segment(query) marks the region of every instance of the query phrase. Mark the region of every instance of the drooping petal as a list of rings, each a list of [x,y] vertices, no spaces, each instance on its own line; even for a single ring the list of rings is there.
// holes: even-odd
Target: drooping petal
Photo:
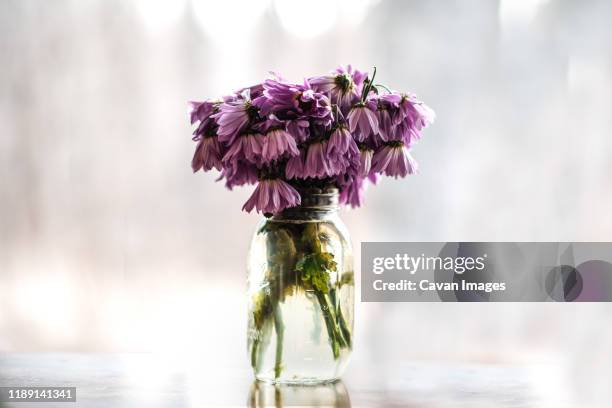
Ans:
[[[249,110],[252,109],[251,101],[239,100],[237,101],[225,102],[219,106],[219,112],[211,115],[216,121],[219,126],[218,133],[220,143],[221,142],[231,144],[234,140],[249,122]]]
[[[263,138],[262,153],[263,162],[266,163],[275,160],[284,155],[295,156],[299,154],[299,152],[294,138],[287,132],[281,129],[273,129],[268,131]]]
[[[333,170],[330,168],[329,161],[326,156],[326,151],[327,141],[319,141],[321,142],[312,143],[308,148],[304,169],[304,176],[312,178],[324,178],[334,174]]]
[[[287,162],[285,169],[285,177],[288,179],[295,179],[293,178],[301,179],[306,177],[304,170],[305,161],[305,157],[306,153],[302,149],[298,155],[290,158]]]
[[[375,154],[372,160],[372,171],[396,178],[399,177],[404,177],[409,174],[414,174],[417,170],[417,164],[411,156],[407,147],[402,142],[395,142],[391,145],[386,145],[380,148]]]
[[[279,212],[286,208],[292,207],[300,204],[301,198],[298,192],[290,185],[284,181],[279,179],[266,179],[260,180],[256,188],[251,196],[243,206],[244,211],[250,212],[255,208],[257,212],[274,214]]]
[[[357,141],[362,142],[371,135],[378,133],[378,119],[375,112],[371,110],[369,104],[359,104],[351,109],[348,115],[349,129],[352,134],[354,134]]]
[[[205,137],[199,141],[194,155],[192,161],[192,168],[194,172],[196,172],[201,169],[204,171],[208,171],[215,167],[218,171],[222,169],[221,156],[221,152],[219,144],[216,137]]]
[[[372,166],[373,150],[365,148],[360,150],[360,170],[359,175],[362,177],[367,177],[370,172]]]

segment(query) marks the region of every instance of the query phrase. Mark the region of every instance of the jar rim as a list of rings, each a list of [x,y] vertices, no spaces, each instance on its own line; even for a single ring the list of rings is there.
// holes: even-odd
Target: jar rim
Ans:
[[[301,197],[301,203],[296,206],[287,208],[272,217],[276,219],[299,218],[305,217],[305,213],[318,213],[320,217],[323,214],[328,214],[335,213],[339,208],[339,189],[335,187],[323,188],[310,187],[297,189]]]

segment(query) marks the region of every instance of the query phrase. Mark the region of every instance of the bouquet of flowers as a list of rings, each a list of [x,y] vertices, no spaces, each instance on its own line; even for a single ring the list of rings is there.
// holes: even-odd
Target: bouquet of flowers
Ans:
[[[330,74],[308,78],[301,84],[289,82],[277,76],[219,99],[200,102],[191,102],[191,124],[198,124],[192,136],[197,145],[192,162],[193,171],[217,169],[221,172],[219,180],[224,180],[227,188],[249,184],[258,184],[243,208],[249,212],[253,210],[269,215],[300,204],[299,187],[315,187],[334,186],[339,189],[341,203],[356,207],[362,204],[364,186],[367,181],[375,183],[380,175],[403,177],[416,171],[418,166],[408,151],[421,136],[421,130],[433,121],[435,113],[413,95],[394,91],[375,83],[376,67],[371,78],[367,73],[354,69],[349,65]]]
[[[362,204],[364,185],[376,182],[379,176],[404,177],[415,172],[418,166],[410,154],[411,147],[421,136],[421,130],[433,121],[435,113],[413,95],[394,91],[375,82],[376,68],[371,76],[348,65],[326,75],[307,78],[301,84],[289,82],[277,76],[219,99],[191,103],[191,123],[196,125],[193,138],[197,145],[192,162],[193,171],[217,169],[228,188],[249,184],[258,185],[242,208],[247,211],[256,210],[271,218],[261,225],[254,240],[261,248],[251,247],[251,253],[259,251],[258,260],[249,269],[262,280],[250,283],[249,348],[252,365],[258,378],[280,380],[283,370],[283,343],[286,339],[282,307],[288,297],[306,299],[301,304],[313,304],[312,339],[323,339],[320,328],[324,323],[331,349],[326,358],[339,363],[344,350],[351,350],[352,307],[341,307],[341,300],[349,298],[352,306],[352,291],[345,292],[353,286],[352,260],[348,240],[331,221],[314,217],[305,222],[283,222],[283,216],[302,203],[303,195],[313,191],[324,192],[331,189],[339,194],[340,203],[356,207]],[[274,355],[267,351],[273,328],[276,335]],[[294,371],[286,376],[291,382],[298,378],[314,378]],[[304,322],[293,332],[304,332]],[[339,373],[333,366],[329,372]]]

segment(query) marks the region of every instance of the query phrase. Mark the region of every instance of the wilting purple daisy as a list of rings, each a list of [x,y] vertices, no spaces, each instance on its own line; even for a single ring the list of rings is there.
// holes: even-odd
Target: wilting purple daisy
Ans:
[[[327,146],[327,150],[326,154],[328,158],[331,174],[340,174],[346,171],[351,165],[353,160],[358,162],[359,150],[352,136],[346,127],[342,125],[337,127],[331,134]]]
[[[268,130],[263,138],[262,155],[263,162],[266,163],[277,159],[286,153],[292,156],[300,155],[294,138],[287,132],[283,129],[279,128],[272,128]]]
[[[211,116],[215,119],[219,126],[218,133],[219,141],[225,143],[232,144],[234,140],[245,127],[249,123],[249,119],[256,113],[256,109],[249,100],[237,99],[239,100],[225,102],[219,106],[219,112]]]
[[[267,115],[274,112],[277,116],[281,115],[288,110],[297,110],[299,105],[298,99],[300,94],[309,88],[303,85],[290,83],[277,79],[269,79],[263,82],[263,91],[262,95],[254,100],[254,104],[261,110],[262,114]]]
[[[216,137],[212,136],[208,137],[203,137],[198,143],[192,161],[192,168],[194,172],[196,172],[201,169],[204,171],[208,171],[215,167],[218,170],[222,170],[221,155],[221,148]]]
[[[346,154],[350,149],[353,153],[357,151],[357,146],[351,134],[345,126],[339,126],[331,133],[327,148],[327,152],[329,156],[334,157]]]
[[[402,121],[406,121],[420,131],[422,129],[426,127],[434,121],[435,117],[435,112],[418,100],[415,96],[403,94],[397,104],[399,109],[399,114],[395,120],[397,124]]]
[[[421,137],[421,130],[432,122],[435,116],[432,111],[413,96],[394,92],[386,94],[378,95],[378,102],[379,132],[382,141],[403,141],[405,145],[409,147],[417,140]]]
[[[229,147],[222,160],[224,162],[234,162],[238,160],[246,160],[251,163],[256,164],[260,164],[262,160],[263,135],[256,133],[248,133],[237,137]]]
[[[247,184],[254,184],[258,179],[257,167],[253,164],[242,161],[236,161],[232,162],[227,162],[223,163],[223,169],[217,181],[224,179],[226,180],[225,184],[227,188],[231,190],[236,186],[241,186]]]
[[[296,178],[304,178],[306,177],[304,173],[305,158],[306,154],[304,150],[300,150],[299,155],[292,157],[287,161],[285,169],[285,176],[288,180]]]
[[[327,146],[327,141],[321,141],[310,144],[308,147],[306,159],[304,167],[304,177],[317,178],[322,178],[333,175],[333,171],[329,165],[329,161],[326,154]]]
[[[260,180],[256,188],[251,196],[243,206],[244,211],[250,212],[255,208],[257,212],[274,214],[286,208],[297,206],[301,203],[301,198],[297,190],[286,182],[280,179],[266,179]]]
[[[313,119],[320,123],[327,124],[331,123],[333,117],[330,102],[326,95],[313,91],[307,81],[302,85],[289,83],[282,81],[270,79],[263,83],[264,90],[263,95],[253,102],[260,110],[263,115],[274,113],[279,117],[283,119],[295,119],[308,117]]]
[[[379,135],[381,140],[384,141],[393,140],[395,127],[401,120],[397,120],[401,117],[399,103],[402,97],[396,93],[389,93],[378,96],[378,107],[377,111],[379,122]]]
[[[329,99],[324,94],[315,92],[309,88],[300,95],[299,94],[298,111],[299,113],[307,116],[315,120],[319,124],[324,125],[328,125],[332,122],[333,118],[331,105]]]
[[[404,143],[400,141],[391,141],[393,142],[388,142],[376,152],[372,160],[372,171],[396,178],[399,177],[404,177],[409,174],[414,174],[417,170],[417,164],[413,159]]]
[[[287,130],[290,134],[294,136],[296,140],[300,143],[305,142],[310,136],[310,122],[307,120],[297,118],[299,119],[289,120],[285,121]]]
[[[349,64],[347,68],[339,67],[336,71],[326,75],[309,78],[308,81],[316,92],[329,93],[331,102],[339,106],[344,111],[348,110],[359,98],[361,91],[361,87],[365,78],[367,77],[367,73],[355,70],[355,72]]]
[[[348,114],[347,118],[349,123],[349,131],[354,134],[357,141],[362,142],[372,134],[377,134],[379,131],[378,119],[376,113],[376,105],[375,101],[371,100],[366,103],[359,103],[352,107]]]
[[[409,121],[405,120],[393,127],[388,137],[388,141],[402,141],[409,149],[413,144],[414,142],[420,138],[420,134],[419,130],[415,127],[410,125]]]
[[[363,203],[364,189],[364,177],[355,177],[352,181],[342,187],[338,201],[342,204],[349,205],[353,208],[359,207]]]
[[[194,101],[189,102],[190,110],[190,118],[192,126],[196,121],[202,121],[208,118],[213,114],[215,107],[217,103],[209,101],[200,102]]]
[[[341,202],[355,207],[361,204],[365,185],[376,182],[378,176],[403,177],[416,171],[416,165],[409,152],[413,143],[421,137],[421,130],[434,121],[434,112],[412,95],[393,91],[375,82],[376,67],[371,76],[348,65],[329,74],[306,79],[301,83],[292,83],[277,75],[262,83],[247,87],[216,100],[190,103],[190,121],[195,127],[192,139],[198,144],[191,163],[194,171],[220,169],[220,178],[230,190],[235,186],[258,183],[254,193],[244,206],[244,210],[274,213],[300,203],[300,196],[295,186],[326,188],[332,186],[339,188]]]

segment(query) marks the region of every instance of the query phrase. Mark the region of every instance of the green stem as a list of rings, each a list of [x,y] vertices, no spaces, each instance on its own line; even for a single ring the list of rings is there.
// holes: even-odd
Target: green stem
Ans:
[[[315,290],[316,295],[320,305],[321,311],[323,315],[330,340],[334,359],[337,359],[339,356],[339,341],[331,308],[329,303],[325,294],[320,291]]]
[[[257,363],[257,351],[260,341],[259,339],[254,339],[251,348],[251,365],[255,370]]]
[[[278,301],[274,307],[274,326],[277,338],[276,344],[275,363],[274,372],[275,370],[275,378],[279,378],[282,370],[282,351],[283,347],[284,327],[282,316],[280,308]]]
[[[377,84],[374,86],[378,87],[382,87],[383,88],[390,93],[392,93],[392,91],[386,86],[382,84]]]
[[[351,334],[346,321],[343,315],[342,311],[340,307],[338,307],[338,312],[337,314],[338,318],[337,318],[339,326],[346,343],[346,346],[350,348],[352,347]]]
[[[339,328],[345,346],[351,348],[351,334],[346,321],[343,315],[342,310],[340,305],[337,301],[337,290],[333,288],[330,292],[330,297],[334,308],[336,319],[335,319]]]
[[[258,331],[258,337],[254,339],[251,351],[251,362],[254,369],[256,373],[260,373],[264,359],[264,355],[268,346],[272,329],[272,323],[270,320],[271,316],[268,315],[262,326]]]
[[[363,90],[361,98],[361,102],[364,103],[367,98],[368,95],[373,83],[376,76],[376,67],[373,67],[373,74],[371,79],[369,79],[367,83],[363,85]]]

